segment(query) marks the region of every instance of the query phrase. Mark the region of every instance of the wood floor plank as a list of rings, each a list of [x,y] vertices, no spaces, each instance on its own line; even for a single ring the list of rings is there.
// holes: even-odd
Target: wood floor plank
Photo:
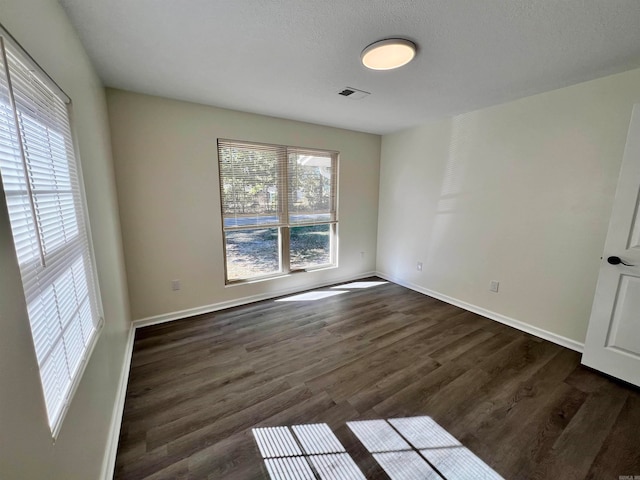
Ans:
[[[396,371],[383,378],[374,384],[364,388],[349,397],[348,401],[358,412],[364,412],[372,410],[376,405],[381,404],[385,400],[397,394],[412,385],[419,387],[417,379],[421,379],[437,369],[442,365],[429,357],[418,361],[407,367]]]
[[[586,477],[594,480],[604,478],[616,471],[621,475],[637,475],[640,462],[640,432],[639,428],[640,422],[640,394],[630,394],[609,434]]]
[[[628,397],[628,392],[620,388],[605,392],[596,392],[588,397],[554,444],[550,455],[539,465],[534,473],[532,478],[558,478],[581,479],[586,477],[598,453],[603,446]]]
[[[368,480],[389,478],[348,426],[347,422],[428,415],[506,479],[607,478],[640,474],[637,433],[640,429],[640,392],[579,365],[577,353],[386,281],[375,287],[360,290],[338,285],[345,293],[318,301],[304,302],[270,300],[137,330],[114,477],[119,480],[214,479],[268,479],[268,474],[250,429],[316,423],[328,425]]]
[[[242,411],[252,406],[260,403],[287,391],[291,388],[287,382],[280,380],[276,380],[245,391],[232,393],[221,398],[213,400],[202,406],[195,406],[189,405],[182,414],[171,421],[162,423],[147,429],[146,440],[148,449],[154,449],[186,434],[194,432],[215,422],[219,419]],[[215,405],[215,408],[206,408],[210,405]]]
[[[488,437],[485,429],[495,429],[496,425],[503,426],[510,421],[522,423],[523,415],[529,414],[544,404],[550,394],[560,385],[564,385],[563,380],[575,369],[576,353],[565,349],[560,349],[548,362],[540,365],[538,369],[534,367],[520,372],[510,378],[499,376],[485,386],[487,392],[483,398],[478,398],[460,423],[466,426],[452,430],[452,434],[462,433],[465,429],[470,429],[484,437]],[[512,431],[517,432],[516,425],[508,427]]]

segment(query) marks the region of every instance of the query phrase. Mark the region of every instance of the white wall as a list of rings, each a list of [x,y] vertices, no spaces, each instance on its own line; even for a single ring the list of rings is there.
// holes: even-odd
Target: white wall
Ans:
[[[106,324],[64,421],[58,439],[53,443],[48,425],[17,263],[3,193],[0,195],[0,250],[0,478],[10,480],[16,479],[91,480],[99,477],[105,455],[110,424],[125,353],[125,344],[130,326],[108,125],[104,91],[61,7],[53,0],[0,0],[0,20],[5,27],[72,98],[77,138],[83,168]]]
[[[382,148],[377,263],[378,271],[415,288],[437,292],[582,343],[584,339],[633,103],[640,102],[640,70],[635,70],[435,122],[383,137]],[[501,281],[498,295],[488,291],[490,279]],[[425,264],[422,273],[415,270],[418,260]]]
[[[375,270],[380,144],[379,136],[188,103],[116,90],[107,89],[107,93],[130,297],[133,318],[138,319],[190,310],[258,295],[272,295],[287,290],[311,288],[318,284],[336,282]],[[217,158],[217,138],[224,138],[340,151],[339,189],[339,267],[253,283],[225,287]],[[171,291],[171,279],[181,279],[182,289],[176,292]]]

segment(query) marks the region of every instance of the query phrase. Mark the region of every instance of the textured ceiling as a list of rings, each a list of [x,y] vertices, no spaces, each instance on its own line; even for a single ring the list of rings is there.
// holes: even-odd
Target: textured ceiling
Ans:
[[[382,134],[419,124],[431,118],[461,113],[640,66],[640,0],[211,0],[61,0],[106,86],[239,110]],[[414,62],[396,71],[368,71],[359,62],[361,49],[378,39],[397,36],[408,38],[420,47]],[[352,100],[336,94],[347,85],[372,93],[362,100]]]

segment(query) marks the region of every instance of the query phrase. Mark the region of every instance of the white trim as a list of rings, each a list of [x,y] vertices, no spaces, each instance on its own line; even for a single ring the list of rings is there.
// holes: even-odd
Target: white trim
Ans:
[[[509,317],[466,302],[420,286],[411,282],[402,280],[378,271],[376,275],[382,278],[415,291],[469,311],[535,336],[575,351],[582,353],[584,349],[584,344],[574,340]]]
[[[111,423],[105,456],[103,462],[101,477],[104,480],[112,480],[114,476],[117,451],[124,409],[127,387],[132,357],[136,326],[132,325],[129,331],[127,341],[125,348],[125,356],[119,381],[115,404],[112,414]]]
[[[366,272],[351,276],[332,280],[302,287],[299,286],[286,289],[248,296],[212,304],[159,315],[142,318],[133,321],[133,325],[137,328],[163,323],[221,310],[291,294],[337,284],[369,277],[377,275],[375,272]]]

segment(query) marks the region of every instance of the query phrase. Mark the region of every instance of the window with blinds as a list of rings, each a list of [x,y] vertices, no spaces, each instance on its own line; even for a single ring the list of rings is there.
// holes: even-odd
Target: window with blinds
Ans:
[[[226,279],[229,283],[336,265],[337,197],[337,170],[338,156],[336,152],[218,139],[218,152],[223,229],[225,242]]]
[[[101,310],[85,212],[79,167],[75,157],[68,110],[69,99],[5,32],[0,31],[0,174],[21,274],[28,314],[50,427],[55,437],[93,346],[102,323]]]

